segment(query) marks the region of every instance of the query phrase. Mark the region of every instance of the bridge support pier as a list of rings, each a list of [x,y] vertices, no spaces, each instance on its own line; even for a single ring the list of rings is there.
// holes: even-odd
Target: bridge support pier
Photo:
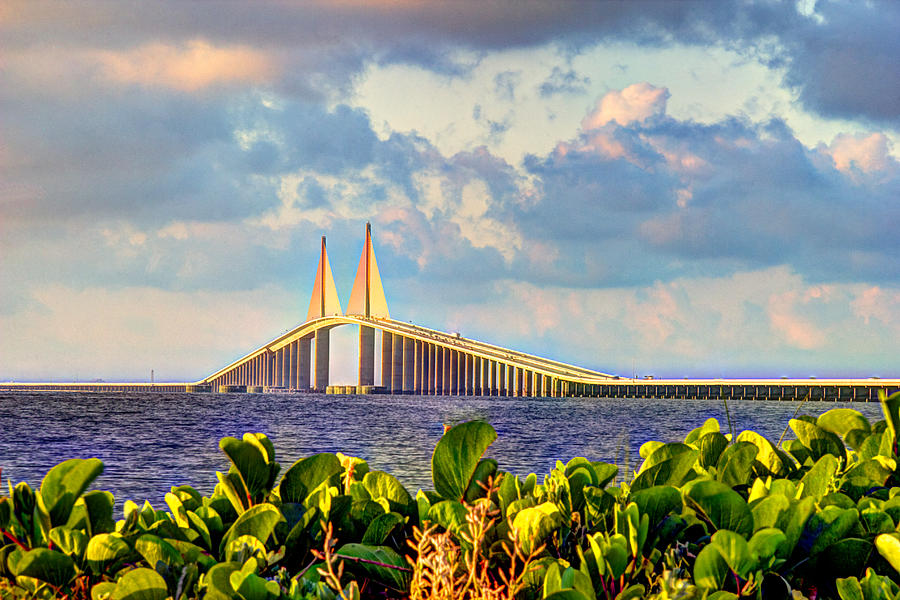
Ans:
[[[322,328],[315,331],[315,342],[316,346],[315,357],[315,380],[313,386],[317,392],[325,393],[327,387],[329,382],[329,364],[330,342],[330,333],[328,329]]]
[[[359,325],[359,345],[358,385],[363,386],[374,386],[375,365],[374,361],[375,351],[375,332],[374,328]]]
[[[391,385],[390,389],[392,394],[402,394],[403,388],[403,361],[404,357],[403,353],[404,337],[399,335],[392,335],[392,348]]]
[[[415,382],[415,340],[408,337],[403,337],[403,351],[402,372],[403,376],[402,385],[402,390],[403,394],[413,394]]]
[[[301,338],[298,343],[298,350],[299,354],[297,364],[298,364],[297,379],[297,389],[306,391],[310,389],[310,372],[311,350],[311,338]],[[317,356],[317,370],[318,368],[318,354]],[[326,346],[327,344],[327,331],[326,333]],[[326,382],[328,376],[326,370]]]
[[[381,338],[381,385],[386,391],[391,392],[392,372],[392,335],[390,332],[382,331]]]

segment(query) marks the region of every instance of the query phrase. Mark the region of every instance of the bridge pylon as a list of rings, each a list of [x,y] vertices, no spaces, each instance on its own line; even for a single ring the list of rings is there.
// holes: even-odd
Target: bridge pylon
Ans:
[[[357,315],[369,318],[390,318],[385,295],[372,244],[371,233],[371,224],[366,222],[364,246],[357,271],[347,308],[347,315]],[[375,382],[375,329],[364,325],[359,325],[359,351],[358,386],[372,386]]]
[[[339,316],[343,315],[326,249],[326,238],[322,235],[321,242],[321,253],[307,315],[307,321],[328,316]],[[319,328],[314,332],[315,346],[315,356],[314,377],[311,388],[324,393],[329,383],[330,328]],[[299,356],[299,375],[296,380],[296,389],[309,389],[309,338],[301,340]]]

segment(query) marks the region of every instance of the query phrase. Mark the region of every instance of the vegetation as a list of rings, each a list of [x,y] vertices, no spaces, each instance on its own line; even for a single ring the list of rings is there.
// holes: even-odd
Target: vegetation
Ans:
[[[853,600],[900,597],[900,477],[897,470],[900,395],[881,398],[885,419],[873,424],[852,408],[834,408],[817,417],[803,416],[788,422],[796,437],[779,445],[752,431],[726,435],[712,418],[678,442],[647,441],[639,450],[644,464],[633,474],[620,473],[616,465],[579,458],[558,465],[540,481],[534,473],[523,477],[504,472],[484,453],[498,435],[487,422],[467,422],[452,428],[439,440],[432,457],[433,491],[419,491],[413,498],[392,474],[371,470],[361,458],[325,453],[298,460],[281,475],[274,447],[265,434],[245,434],[242,439],[226,437],[218,444],[231,463],[209,498],[184,484],[164,496],[168,511],[126,501],[123,520],[113,521],[114,497],[107,491],[85,491],[104,468],[98,459],[70,459],[49,470],[38,491],[20,482],[0,502],[0,597],[135,600],[206,598],[210,600],[351,600],[366,597],[589,600],[643,598],[837,598]]]

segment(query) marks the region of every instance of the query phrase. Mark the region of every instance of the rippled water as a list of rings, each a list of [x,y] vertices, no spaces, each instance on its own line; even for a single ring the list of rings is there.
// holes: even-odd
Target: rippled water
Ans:
[[[692,400],[462,398],[399,396],[363,396],[136,393],[0,393],[0,466],[4,480],[26,481],[36,488],[47,470],[67,457],[98,457],[105,462],[105,470],[93,487],[114,492],[119,509],[126,498],[160,505],[170,486],[188,483],[208,495],[216,483],[215,470],[227,470],[227,460],[217,447],[222,436],[240,437],[244,432],[263,432],[273,440],[283,473],[294,461],[316,452],[337,451],[365,458],[372,469],[385,470],[397,476],[410,491],[430,487],[430,455],[446,424],[479,418],[492,424],[500,435],[487,454],[498,460],[502,469],[520,474],[549,472],[557,461],[579,456],[637,467],[639,446],[648,440],[677,441],[709,417],[716,417],[726,432],[728,425],[722,401]],[[728,406],[735,432],[750,428],[777,441],[799,404],[790,402],[730,401]],[[801,407],[801,414],[819,414],[832,407],[851,404],[807,403]],[[852,404],[872,421],[882,418],[879,404]]]

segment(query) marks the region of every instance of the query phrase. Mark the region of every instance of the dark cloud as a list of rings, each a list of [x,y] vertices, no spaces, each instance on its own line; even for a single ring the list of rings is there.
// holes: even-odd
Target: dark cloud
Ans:
[[[301,98],[316,99],[347,90],[369,62],[415,64],[449,76],[466,76],[485,51],[553,43],[573,54],[599,43],[626,41],[655,46],[675,43],[725,46],[786,70],[786,83],[796,88],[803,103],[810,109],[827,116],[864,119],[896,127],[900,109],[900,61],[895,60],[900,52],[900,5],[896,2],[845,2],[820,0],[813,15],[802,15],[793,2],[745,2],[738,0],[707,2],[525,2],[510,0],[487,3],[275,3],[226,3],[227,10],[210,3],[171,2],[82,3],[61,5],[53,2],[13,2],[0,31],[9,50],[26,51],[51,41],[60,48],[128,49],[148,43],[179,43],[199,38],[220,44],[243,44],[264,50],[279,58],[284,75],[278,89]],[[546,95],[576,89],[584,83],[575,73],[559,71],[540,87]],[[473,57],[461,58],[455,50],[469,50]]]
[[[542,97],[548,97],[559,94],[576,94],[585,92],[590,81],[589,77],[582,77],[574,69],[569,69],[565,71],[556,65],[550,75],[539,87],[539,92]]]

